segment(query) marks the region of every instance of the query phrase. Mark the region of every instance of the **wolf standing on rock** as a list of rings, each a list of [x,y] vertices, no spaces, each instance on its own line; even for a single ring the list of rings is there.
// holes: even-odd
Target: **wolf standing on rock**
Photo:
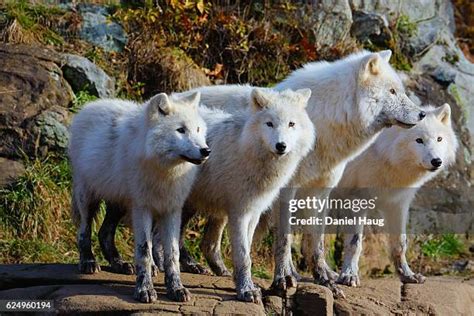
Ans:
[[[363,51],[331,63],[323,62],[312,63],[294,72],[286,79],[274,88],[278,90],[308,88],[312,91],[307,110],[311,119],[318,130],[318,137],[313,150],[301,163],[289,186],[306,189],[323,188],[332,188],[337,185],[347,163],[357,156],[371,144],[385,127],[396,125],[403,127],[412,127],[425,117],[425,113],[408,98],[399,77],[388,62],[391,56],[391,51],[382,51],[378,53]],[[291,238],[288,212],[278,213],[278,207],[273,207],[274,216],[278,231],[275,249],[275,269],[273,286],[280,289],[296,286],[297,274],[291,259]],[[239,111],[248,106],[248,98],[252,88],[248,86],[237,86],[215,86],[198,88],[202,95],[202,102],[209,106],[223,109],[232,112]],[[305,256],[311,264],[314,277],[318,283],[329,286],[337,293],[341,294],[334,283],[338,276],[326,263],[324,248],[324,231],[316,230],[306,235]],[[215,240],[208,243],[214,244],[213,249],[219,250]]]
[[[435,177],[441,171],[454,163],[458,142],[451,124],[451,110],[448,103],[438,108],[427,107],[427,117],[415,127],[408,130],[401,129],[397,127],[385,130],[369,148],[348,165],[337,188],[364,188],[364,194],[378,197],[377,205],[387,221],[390,247],[390,252],[395,265],[395,269],[403,283],[423,283],[425,279],[422,275],[411,270],[406,259],[407,241],[405,230],[408,219],[409,207],[417,191],[422,185]],[[362,248],[363,227],[357,225],[355,234],[346,234],[344,245],[344,262],[338,283],[350,286],[359,286],[358,264]]]
[[[229,224],[237,296],[240,301],[261,302],[261,293],[251,280],[251,261],[250,252],[253,235],[261,214],[266,211],[278,195],[279,191],[291,178],[301,160],[313,147],[315,136],[314,127],[305,110],[311,91],[306,89],[296,91],[286,90],[278,92],[267,89],[253,89],[250,96],[251,113],[240,113],[232,115],[224,120],[213,121],[214,112],[209,110],[202,114],[209,127],[208,142],[213,154],[200,169],[191,193],[185,204],[185,211],[197,211],[205,214],[214,220]]]
[[[71,126],[71,134],[69,154],[73,170],[73,214],[76,219],[80,218],[80,227],[78,233],[78,243],[80,255],[80,273],[94,273],[100,270],[91,249],[91,225],[101,200],[105,200],[124,209],[131,210],[135,242],[135,259],[137,278],[134,296],[137,300],[144,302],[153,302],[158,298],[152,282],[152,229],[155,220],[163,242],[165,277],[168,296],[173,300],[186,301],[190,298],[189,291],[183,287],[180,279],[179,262],[179,229],[183,204],[189,193],[197,171],[196,166],[206,160],[210,153],[205,141],[206,125],[198,113],[199,93],[195,93],[186,97],[168,96],[164,94],[159,94],[141,106],[134,103],[120,100],[102,100],[90,103],[76,115]],[[122,264],[113,242],[106,253],[107,260]]]

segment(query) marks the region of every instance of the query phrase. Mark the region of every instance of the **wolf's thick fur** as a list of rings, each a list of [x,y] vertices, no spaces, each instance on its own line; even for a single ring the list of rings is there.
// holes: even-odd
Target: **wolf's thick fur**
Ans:
[[[364,193],[378,197],[377,205],[383,206],[382,212],[391,228],[400,234],[392,233],[389,238],[392,258],[402,283],[423,283],[425,279],[422,275],[411,270],[406,260],[407,242],[405,231],[408,218],[409,207],[417,191],[422,185],[436,176],[441,171],[454,163],[458,142],[451,124],[451,111],[448,103],[438,108],[427,107],[427,117],[415,127],[407,130],[396,127],[385,130],[370,147],[353,161],[348,164],[337,188],[365,188]],[[357,286],[361,283],[358,275],[358,263],[362,248],[362,237],[363,227],[357,227],[357,233],[345,235],[344,262],[338,283],[353,286]]]
[[[215,220],[229,223],[235,278],[238,300],[258,302],[261,298],[260,292],[251,280],[251,266],[250,249],[253,235],[260,216],[272,203],[279,193],[279,189],[290,180],[300,161],[313,147],[315,136],[314,127],[305,110],[310,94],[309,88],[295,92],[288,90],[280,92],[255,88],[250,95],[251,113],[237,113],[224,120],[220,118],[213,123],[214,110],[201,113],[209,126],[208,142],[213,153],[209,159],[200,169],[191,193],[185,204],[185,208],[203,213]]]
[[[318,137],[313,151],[302,162],[290,185],[294,187],[310,188],[331,188],[337,185],[346,164],[369,146],[383,128],[393,125],[412,126],[420,121],[424,114],[406,95],[401,80],[388,63],[391,55],[390,51],[375,53],[364,51],[331,63],[324,62],[312,63],[294,72],[285,80],[276,86],[276,90],[310,88],[312,93],[307,110],[311,119],[318,130]],[[293,276],[297,275],[291,260],[291,236],[287,211],[278,215],[277,207],[273,207],[278,233],[275,249],[275,262],[274,285],[279,288],[294,286],[296,282]],[[202,102],[211,107],[221,108],[227,111],[240,111],[248,106],[248,96],[252,88],[248,86],[215,86],[198,88],[202,95]],[[312,263],[314,276],[319,283],[332,285],[337,276],[325,262],[323,231],[314,231],[307,235],[305,256]],[[219,249],[215,244],[212,248]]]
[[[199,92],[186,97],[169,96],[160,93],[142,106],[130,102],[118,100],[101,100],[87,104],[75,117],[71,126],[71,135],[69,153],[73,169],[73,213],[79,214],[81,220],[78,235],[78,243],[80,255],[80,272],[85,273],[94,273],[100,269],[91,251],[91,223],[102,199],[116,206],[115,210],[132,210],[132,217],[135,239],[135,261],[137,272],[137,280],[134,297],[143,302],[152,302],[158,297],[153,287],[151,273],[152,256],[151,249],[152,226],[155,220],[162,239],[164,254],[165,280],[169,297],[175,300],[184,301],[189,299],[190,295],[181,283],[179,271],[179,231],[182,207],[194,180],[197,169],[191,162],[197,164],[205,160],[208,154],[205,138],[206,134],[206,125],[198,113]],[[120,266],[124,264],[115,248],[112,234],[112,245],[105,253],[108,260]]]

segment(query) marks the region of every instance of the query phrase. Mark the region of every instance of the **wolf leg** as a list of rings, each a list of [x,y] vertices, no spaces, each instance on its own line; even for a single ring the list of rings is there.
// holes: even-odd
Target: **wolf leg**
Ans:
[[[183,285],[180,278],[180,268],[179,257],[180,255],[179,244],[181,221],[181,210],[177,211],[170,211],[160,216],[158,224],[161,239],[163,247],[164,257],[165,283],[167,291],[167,297],[175,301],[184,302],[191,300],[191,294]]]
[[[94,197],[92,193],[82,185],[74,185],[73,192],[73,202],[72,200],[73,213],[80,215],[80,224],[77,235],[77,242],[80,255],[79,270],[80,273],[93,274],[100,271],[100,267],[95,258],[92,252],[91,241],[92,222],[98,210],[100,201]]]
[[[275,290],[280,291],[284,291],[289,288],[296,287],[297,281],[293,274],[291,269],[292,261],[291,251],[292,239],[292,233],[289,221],[290,217],[288,210],[280,209],[279,202],[274,202],[271,209],[273,213],[272,216],[274,219],[274,225],[276,233],[276,241],[274,244],[274,260],[275,266],[273,282],[271,287]],[[294,198],[297,190],[287,190],[280,197],[281,200],[288,201]]]
[[[406,226],[408,218],[409,205],[405,205],[401,207],[399,205],[395,205],[388,210],[387,211],[385,217],[392,230],[389,236],[389,243],[391,256],[395,266],[395,269],[402,283],[424,283],[426,279],[422,274],[413,272],[409,266],[406,258],[406,254],[408,247],[408,243],[406,235]]]
[[[157,294],[153,286],[152,275],[152,255],[151,251],[152,243],[152,226],[153,224],[151,212],[143,208],[134,208],[132,211],[132,215],[135,244],[135,264],[137,276],[136,279],[136,284],[134,294],[134,298],[140,302],[151,303],[157,300]]]
[[[115,244],[115,237],[116,229],[121,219],[126,213],[126,209],[118,203],[106,202],[106,214],[98,235],[102,253],[111,266],[112,271],[116,273],[125,274],[129,275],[134,274],[134,268],[132,264],[124,261],[121,257]]]
[[[250,213],[241,215],[238,210],[229,210],[230,217],[229,220],[229,229],[232,247],[232,253],[234,268],[234,279],[236,286],[238,300],[260,304],[262,299],[261,292],[259,288],[254,285],[251,276],[251,261],[249,243],[248,239],[249,233],[249,225],[252,220],[254,220],[255,215]]]
[[[360,280],[358,272],[359,266],[358,267],[359,260],[362,250],[362,240],[363,236],[362,232],[360,233],[354,233],[352,234],[346,233],[344,244],[344,260],[341,273],[337,279],[337,283],[349,286],[355,287],[360,286]]]
[[[344,256],[342,269],[338,279],[337,278],[337,283],[349,286],[355,287],[360,286],[359,269],[359,261],[362,250],[363,231],[364,227],[363,225],[355,224],[350,232],[345,232],[344,247],[343,256]],[[361,211],[358,216],[363,217],[367,214],[365,211]]]
[[[160,272],[164,272],[164,257],[163,248],[157,223],[154,223],[153,230],[153,242],[152,251],[153,259],[152,270],[152,274],[153,276],[157,276],[159,271]]]
[[[221,244],[223,232],[225,227],[227,223],[227,218],[223,217],[218,217],[210,216],[206,224],[203,238],[201,242],[201,249],[211,269],[216,275],[221,276],[231,276],[231,274],[226,267],[222,258],[221,248]]]
[[[339,276],[336,272],[331,269],[327,263],[325,257],[325,247],[324,243],[325,233],[325,229],[324,225],[314,225],[309,227],[303,235],[302,251],[305,258],[308,262],[311,268],[315,283],[325,286],[331,289],[335,297],[344,297],[343,291],[337,286],[336,281]],[[324,199],[328,197],[331,190],[327,188],[323,189],[318,189],[316,197],[320,199]],[[315,192],[313,188],[301,189],[299,193],[302,196],[315,196]],[[320,211],[319,218],[325,218],[327,214],[327,209],[323,207]],[[310,214],[314,211],[310,210]]]
[[[308,240],[307,248],[310,252],[302,253],[306,258],[310,258],[309,263],[316,283],[327,287],[331,289],[335,297],[344,297],[344,293],[337,285],[335,281],[339,277],[337,273],[332,270],[327,263],[325,259],[324,238],[324,234],[320,231],[315,231],[307,235],[307,242]]]
[[[187,225],[192,218],[196,213],[196,212],[192,207],[185,205],[183,209],[181,217],[180,236],[180,244],[179,242],[180,250],[180,258],[179,258],[182,271],[197,274],[205,274],[209,275],[211,274],[209,270],[197,262],[193,257],[188,251],[185,245],[185,241],[186,229]]]

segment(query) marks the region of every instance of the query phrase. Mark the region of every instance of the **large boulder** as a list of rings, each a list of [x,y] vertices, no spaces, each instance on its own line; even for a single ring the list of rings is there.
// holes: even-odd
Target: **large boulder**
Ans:
[[[71,103],[74,97],[73,91],[68,83],[63,77],[60,66],[61,62],[61,55],[44,48],[19,45],[0,44],[0,93],[0,156],[15,159],[21,158],[25,155],[30,156],[45,155],[51,147],[55,150],[65,150],[67,142],[66,126],[68,118],[67,108]]]
[[[159,47],[153,42],[136,42],[131,49],[130,57],[129,80],[136,83],[140,83],[144,84],[144,97],[147,98],[161,92],[169,93],[183,91],[202,86],[211,85],[210,81],[199,67],[181,50],[177,48]]]
[[[336,47],[343,45],[346,40],[350,38],[350,34],[352,22],[352,12],[348,0],[318,0],[311,2],[311,6],[306,6],[302,11],[302,20],[307,22],[306,24],[310,27],[309,32],[311,32],[314,37],[318,52],[323,56],[331,56],[330,52]],[[305,3],[308,1],[299,1]]]
[[[121,25],[111,20],[111,16],[108,8],[100,5],[82,4],[79,7],[79,12],[82,17],[82,25],[80,31],[80,37],[89,42],[102,48],[107,51],[114,51],[121,52],[127,43],[127,35]]]
[[[81,56],[70,54],[63,54],[64,64],[62,67],[63,74],[66,80],[69,82],[75,93],[86,90],[91,94],[101,98],[106,98],[113,97],[115,92],[115,80],[107,75],[103,70],[86,58]]]

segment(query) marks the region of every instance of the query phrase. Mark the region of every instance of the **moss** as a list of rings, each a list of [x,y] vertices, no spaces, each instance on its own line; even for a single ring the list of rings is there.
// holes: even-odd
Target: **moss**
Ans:
[[[408,16],[404,15],[400,15],[398,19],[397,20],[395,29],[396,29],[398,33],[403,35],[404,36],[411,37],[416,35],[418,30],[417,24],[414,22],[410,21]]]
[[[457,105],[458,105],[462,112],[462,119],[463,121],[467,121],[469,117],[469,111],[459,92],[457,85],[453,83],[449,85],[448,90],[449,94],[455,99]]]
[[[417,27],[416,23],[411,22],[407,16],[401,15],[397,20],[394,26],[391,27],[391,37],[384,42],[375,44],[369,40],[363,44],[365,48],[371,51],[378,51],[388,49],[392,50],[392,56],[390,62],[395,69],[403,71],[410,71],[413,66],[410,56],[405,53],[403,49],[405,39],[416,35],[417,31]]]
[[[443,58],[442,56],[442,60],[451,64],[454,65],[459,62],[460,59],[458,55],[454,53],[450,54],[451,53],[446,53],[446,54]]]

